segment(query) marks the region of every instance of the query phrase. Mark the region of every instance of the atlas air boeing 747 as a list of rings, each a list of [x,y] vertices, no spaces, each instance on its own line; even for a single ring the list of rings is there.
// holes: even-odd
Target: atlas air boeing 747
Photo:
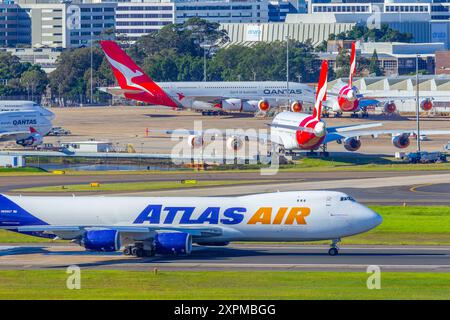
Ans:
[[[330,256],[338,254],[338,243],[341,238],[369,231],[382,223],[382,218],[372,210],[358,203],[347,194],[333,191],[296,191],[259,194],[233,197],[37,197],[0,195],[0,229],[4,229],[36,236],[73,240],[90,251],[109,252],[122,250],[127,255],[134,255],[139,257],[156,255],[187,255],[191,253],[192,244],[221,246],[233,241],[304,241],[331,240]]]

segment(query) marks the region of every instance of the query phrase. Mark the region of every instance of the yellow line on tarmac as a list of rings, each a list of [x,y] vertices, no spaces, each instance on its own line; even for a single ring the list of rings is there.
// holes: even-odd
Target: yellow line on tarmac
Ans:
[[[438,184],[436,183],[428,183],[426,184],[422,184],[414,186],[409,189],[409,191],[416,193],[429,194],[437,194],[446,195],[450,194],[450,192],[440,192],[426,191],[416,190],[420,188],[430,186]]]

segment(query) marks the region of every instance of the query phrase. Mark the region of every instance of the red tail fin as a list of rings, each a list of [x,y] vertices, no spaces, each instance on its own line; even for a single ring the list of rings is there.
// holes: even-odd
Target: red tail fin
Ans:
[[[354,76],[356,69],[356,53],[355,42],[353,42],[352,45],[351,49],[350,64],[349,84],[350,87],[352,87],[353,76]]]
[[[36,133],[37,133],[37,131],[34,127],[30,127],[29,129],[31,134]]]
[[[328,67],[328,63],[325,59],[322,63],[320,75],[316,94],[316,99],[313,113],[313,117],[314,117],[318,120],[320,120],[322,112],[322,102],[326,100],[327,84]]]
[[[142,93],[125,93],[125,96],[130,99],[138,100],[152,104],[162,105],[172,107],[177,107],[177,104],[147,75],[143,71],[120,47],[118,44],[113,41],[101,41],[100,43],[111,66],[115,77],[122,89],[127,90],[139,91]]]

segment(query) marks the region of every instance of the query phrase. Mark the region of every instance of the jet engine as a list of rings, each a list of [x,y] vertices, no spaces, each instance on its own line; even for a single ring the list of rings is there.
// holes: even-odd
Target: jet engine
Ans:
[[[257,112],[259,107],[258,108],[259,101],[255,100],[250,100],[248,101],[244,101],[242,104],[242,112],[249,112],[253,113]]]
[[[393,137],[392,140],[393,145],[398,148],[402,148],[402,149],[407,147],[410,145],[410,141],[409,134],[405,133]]]
[[[203,146],[204,142],[204,140],[202,136],[196,135],[190,135],[188,138],[188,142],[192,149],[193,148],[200,148]]]
[[[260,100],[258,103],[258,109],[263,112],[267,112],[270,108],[270,105],[268,101],[266,100]]]
[[[293,112],[301,112],[303,109],[302,103],[299,101],[295,101],[293,102],[292,102],[290,106],[290,110]]]
[[[347,85],[343,87],[342,87],[338,95],[337,102],[339,106],[340,111],[349,112],[356,111],[358,108],[359,104],[358,93],[358,89],[355,87],[351,87]]]
[[[361,146],[361,140],[360,140],[355,137],[348,137],[350,138],[346,138],[343,143],[345,149],[349,151],[357,151]]]
[[[243,141],[239,138],[235,137],[231,137],[227,139],[226,144],[227,148],[231,149],[229,150],[237,151],[241,149],[243,145]]]
[[[420,104],[420,108],[424,111],[430,111],[433,107],[433,101],[430,99],[427,99],[423,100]]]
[[[163,255],[189,255],[192,250],[192,237],[189,233],[175,232],[166,232],[164,233],[157,233],[154,240],[155,242],[155,253]]]
[[[396,112],[397,108],[396,109],[396,104],[392,101],[388,102],[386,102],[383,107],[383,112],[387,114],[391,114],[395,112]]]
[[[94,230],[85,232],[81,237],[79,244],[87,249],[87,250],[99,252],[112,252],[120,250],[121,245],[119,232],[115,230],[105,230]]]
[[[28,138],[19,140],[16,141],[17,144],[22,146],[25,147],[31,147],[40,145],[43,141],[43,137],[40,134],[36,133],[32,133]]]
[[[242,107],[242,100],[240,99],[230,98],[232,99],[227,99],[222,101],[222,109],[225,111],[241,111]]]

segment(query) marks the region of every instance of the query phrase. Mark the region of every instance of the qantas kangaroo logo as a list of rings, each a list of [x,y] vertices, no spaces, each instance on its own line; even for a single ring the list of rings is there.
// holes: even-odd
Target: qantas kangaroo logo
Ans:
[[[142,76],[143,74],[142,72],[138,70],[134,71],[122,64],[108,56],[105,51],[105,53],[106,57],[111,65],[122,73],[122,75],[126,78],[127,86],[134,88],[138,88],[143,90],[148,93],[152,96],[154,96],[153,93],[148,90],[144,87],[134,82],[133,81],[134,78]]]

